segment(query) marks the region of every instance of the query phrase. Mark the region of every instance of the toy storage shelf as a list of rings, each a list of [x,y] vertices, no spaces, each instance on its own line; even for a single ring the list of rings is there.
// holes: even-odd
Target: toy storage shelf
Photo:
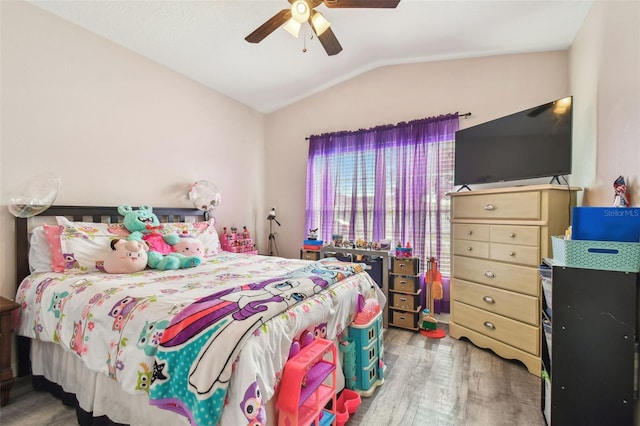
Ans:
[[[335,369],[335,364],[324,361],[320,361],[312,367],[309,370],[306,374],[306,381],[305,386],[301,389],[299,399],[299,406],[302,406],[306,403],[312,402],[314,406],[315,404],[314,396],[323,401],[325,396],[329,396],[324,403],[326,404],[330,398],[333,389],[328,386],[322,385],[322,383],[327,376]]]
[[[220,236],[220,242],[222,250],[225,251],[235,253],[254,254],[258,254],[253,240],[248,233],[240,233],[233,231],[235,232],[229,233],[223,232]]]
[[[384,383],[384,351],[382,317],[382,312],[379,312],[369,323],[360,325],[352,323],[348,328],[349,337],[353,338],[356,350],[355,351],[356,373],[355,391],[360,395],[366,397],[370,396],[375,392],[376,388]]]
[[[276,406],[279,411],[278,425],[297,425],[301,426],[310,425],[331,424],[335,418],[336,396],[336,368],[337,356],[335,344],[329,340],[318,338],[305,347],[285,364],[276,402]],[[332,400],[331,410],[323,409]]]
[[[395,257],[392,259],[391,278],[391,286],[389,290],[389,325],[414,331],[418,331],[418,314],[422,310],[419,265],[419,258],[405,258]]]

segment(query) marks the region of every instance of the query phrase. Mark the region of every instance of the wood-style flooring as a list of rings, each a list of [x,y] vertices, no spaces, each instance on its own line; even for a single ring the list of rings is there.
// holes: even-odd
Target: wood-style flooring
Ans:
[[[420,334],[396,328],[389,328],[384,330],[384,360],[387,365],[384,384],[378,388],[373,396],[364,399],[356,413],[350,417],[347,426],[407,426],[411,425],[430,426],[461,425],[477,426],[546,426],[540,408],[540,378],[530,374],[520,362],[504,360],[490,351],[478,348],[465,339],[457,340],[447,336],[442,339],[428,339]],[[20,378],[12,390],[10,403],[0,409],[0,425],[5,426],[65,426],[77,424],[74,410],[65,406],[49,394],[32,390],[29,379]],[[438,324],[439,328],[447,330],[447,324]],[[158,419],[157,425],[163,426],[162,419]]]

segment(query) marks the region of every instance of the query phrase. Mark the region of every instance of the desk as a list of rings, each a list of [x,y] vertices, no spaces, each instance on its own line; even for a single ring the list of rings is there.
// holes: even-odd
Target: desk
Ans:
[[[357,256],[377,256],[382,258],[382,282],[379,284],[388,302],[389,294],[388,295],[389,286],[388,282],[389,276],[389,250],[374,250],[354,248],[333,247],[327,246],[321,248],[320,251],[322,257],[330,257],[334,254],[339,254]],[[382,308],[383,314],[383,327],[388,327],[388,310],[386,306]]]

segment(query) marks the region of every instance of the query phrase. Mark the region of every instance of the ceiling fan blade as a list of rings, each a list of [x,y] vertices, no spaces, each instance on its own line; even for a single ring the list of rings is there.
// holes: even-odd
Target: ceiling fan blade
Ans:
[[[331,28],[326,29],[321,35],[317,36],[322,45],[326,52],[329,56],[336,55],[342,51],[342,47],[338,41]]]
[[[400,1],[401,0],[323,0],[324,4],[329,8],[396,8]]]
[[[245,38],[245,40],[251,43],[258,43],[282,25],[286,23],[291,17],[291,9],[283,9],[276,14],[260,26]]]

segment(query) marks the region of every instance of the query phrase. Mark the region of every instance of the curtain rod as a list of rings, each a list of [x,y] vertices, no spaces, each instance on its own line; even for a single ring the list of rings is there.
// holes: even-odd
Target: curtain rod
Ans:
[[[458,114],[459,117],[464,117],[465,119],[471,116],[473,114],[470,112],[469,112],[462,114]],[[310,137],[305,137],[305,140],[310,140]]]

